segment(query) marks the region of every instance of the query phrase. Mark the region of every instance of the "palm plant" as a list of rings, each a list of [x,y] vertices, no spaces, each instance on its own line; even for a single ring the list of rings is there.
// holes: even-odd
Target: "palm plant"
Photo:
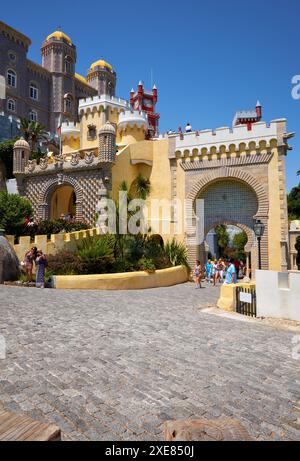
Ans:
[[[165,252],[173,266],[184,265],[189,268],[187,250],[185,246],[182,242],[177,242],[175,238],[171,239],[173,240],[167,242],[165,246]]]
[[[44,126],[38,122],[36,121],[30,121],[26,119],[21,119],[21,130],[26,141],[31,141],[31,147],[34,152],[38,143],[39,142],[48,140],[48,134]]]
[[[139,173],[135,180],[133,185],[134,185],[135,192],[137,197],[143,200],[147,200],[146,199],[149,195],[151,191],[151,187],[150,180],[142,175],[143,174]]]
[[[113,261],[113,257],[115,240],[114,235],[105,234],[100,236],[88,237],[84,239],[77,244],[76,254],[81,262],[84,263],[89,273],[98,273],[110,263]]]

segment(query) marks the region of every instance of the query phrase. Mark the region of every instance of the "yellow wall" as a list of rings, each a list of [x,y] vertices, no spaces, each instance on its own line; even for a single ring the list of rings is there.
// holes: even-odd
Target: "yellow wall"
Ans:
[[[80,148],[80,138],[79,136],[75,137],[73,136],[69,137],[65,136],[67,137],[63,137],[62,150],[63,154],[70,154],[70,153],[78,151]]]
[[[75,217],[76,213],[76,209],[73,196],[74,189],[71,186],[65,185],[56,189],[53,193],[51,199],[51,219],[59,219],[62,214],[70,214]]]
[[[269,247],[269,270],[280,271],[281,269],[281,247],[280,243],[281,237],[281,226],[280,195],[280,190],[278,170],[278,148],[272,148],[273,156],[268,166],[269,194],[269,218],[268,223],[269,239],[268,243]]]

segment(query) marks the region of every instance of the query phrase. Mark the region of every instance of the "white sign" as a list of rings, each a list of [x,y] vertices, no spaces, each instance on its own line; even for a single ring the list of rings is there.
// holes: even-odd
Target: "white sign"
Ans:
[[[241,291],[239,295],[240,297],[240,301],[243,302],[251,304],[252,302],[252,294],[250,293],[242,292]]]

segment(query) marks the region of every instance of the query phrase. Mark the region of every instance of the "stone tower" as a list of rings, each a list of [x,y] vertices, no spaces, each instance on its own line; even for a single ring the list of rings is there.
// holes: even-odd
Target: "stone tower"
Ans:
[[[88,71],[87,76],[87,80],[88,84],[97,90],[99,96],[104,95],[115,96],[116,82],[116,73],[110,64],[103,60],[99,60],[93,63]]]
[[[30,147],[27,141],[26,141],[22,138],[18,140],[17,140],[15,144],[14,143],[13,154],[13,173],[16,174],[21,174],[25,173],[25,169],[28,163],[30,155]]]
[[[68,36],[61,31],[55,31],[47,37],[43,44],[41,49],[42,55],[42,66],[52,73],[52,100],[50,106],[50,111],[53,115],[50,123],[51,127],[51,131],[55,132],[59,122],[60,114],[63,114],[63,118],[67,120],[77,120],[77,105],[74,99],[75,91],[74,81],[76,58],[76,47]]]
[[[99,131],[99,153],[100,161],[106,164],[111,164],[111,165],[115,163],[116,143],[116,131],[113,125],[109,121],[103,125]]]

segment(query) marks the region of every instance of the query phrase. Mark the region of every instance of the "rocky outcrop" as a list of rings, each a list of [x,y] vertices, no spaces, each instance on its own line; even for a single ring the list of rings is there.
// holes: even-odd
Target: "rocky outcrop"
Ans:
[[[0,235],[0,283],[3,283],[5,281],[10,281],[17,280],[20,274],[20,266],[19,261],[14,250],[8,242],[5,237]]]

